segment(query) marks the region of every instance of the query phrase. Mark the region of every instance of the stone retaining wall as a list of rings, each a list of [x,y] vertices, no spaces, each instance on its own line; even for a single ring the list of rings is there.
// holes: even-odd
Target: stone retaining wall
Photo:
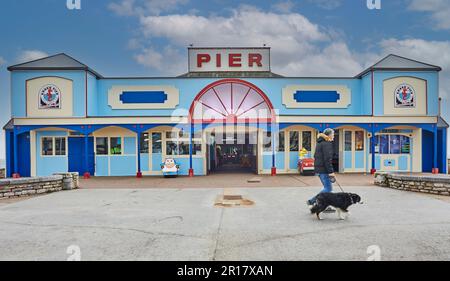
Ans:
[[[446,175],[420,175],[398,174],[380,173],[376,173],[374,183],[377,185],[396,189],[401,190],[417,192],[440,195],[450,196],[450,176]]]
[[[68,190],[78,188],[78,173],[65,173],[61,174],[56,174],[52,176],[46,177],[40,177],[22,178],[14,179],[10,178],[6,179],[0,179],[0,200],[3,199],[41,194],[54,192],[64,190]]]

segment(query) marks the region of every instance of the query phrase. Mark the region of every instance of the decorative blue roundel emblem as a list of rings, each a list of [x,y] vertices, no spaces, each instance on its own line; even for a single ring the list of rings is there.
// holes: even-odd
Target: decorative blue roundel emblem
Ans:
[[[396,88],[395,93],[395,107],[415,107],[415,91],[413,87],[407,84],[402,84]]]
[[[54,85],[50,84],[48,84],[41,88],[39,92],[39,108],[43,109],[54,108],[60,108],[61,98],[61,93],[59,89],[59,88]]]

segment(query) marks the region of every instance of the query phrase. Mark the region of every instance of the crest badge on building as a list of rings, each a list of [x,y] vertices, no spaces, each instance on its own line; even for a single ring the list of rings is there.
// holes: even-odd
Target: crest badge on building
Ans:
[[[407,84],[401,84],[396,88],[395,93],[395,107],[400,108],[409,108],[414,107],[416,106],[416,102],[415,91],[413,87]]]
[[[61,105],[61,92],[57,86],[50,84],[43,86],[39,92],[39,108],[42,109],[48,109],[57,108],[59,109]]]

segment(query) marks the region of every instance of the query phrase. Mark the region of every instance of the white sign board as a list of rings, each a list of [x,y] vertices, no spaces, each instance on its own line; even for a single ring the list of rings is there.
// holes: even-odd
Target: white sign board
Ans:
[[[189,48],[189,72],[266,72],[270,71],[270,48]]]

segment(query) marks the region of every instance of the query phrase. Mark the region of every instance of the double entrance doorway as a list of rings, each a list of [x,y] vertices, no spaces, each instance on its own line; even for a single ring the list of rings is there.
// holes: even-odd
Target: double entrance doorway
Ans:
[[[207,165],[207,173],[251,173],[256,174],[258,167],[258,156],[257,131],[248,128],[236,128],[234,125],[229,127],[216,128],[205,132],[207,141],[207,149],[206,153]]]

